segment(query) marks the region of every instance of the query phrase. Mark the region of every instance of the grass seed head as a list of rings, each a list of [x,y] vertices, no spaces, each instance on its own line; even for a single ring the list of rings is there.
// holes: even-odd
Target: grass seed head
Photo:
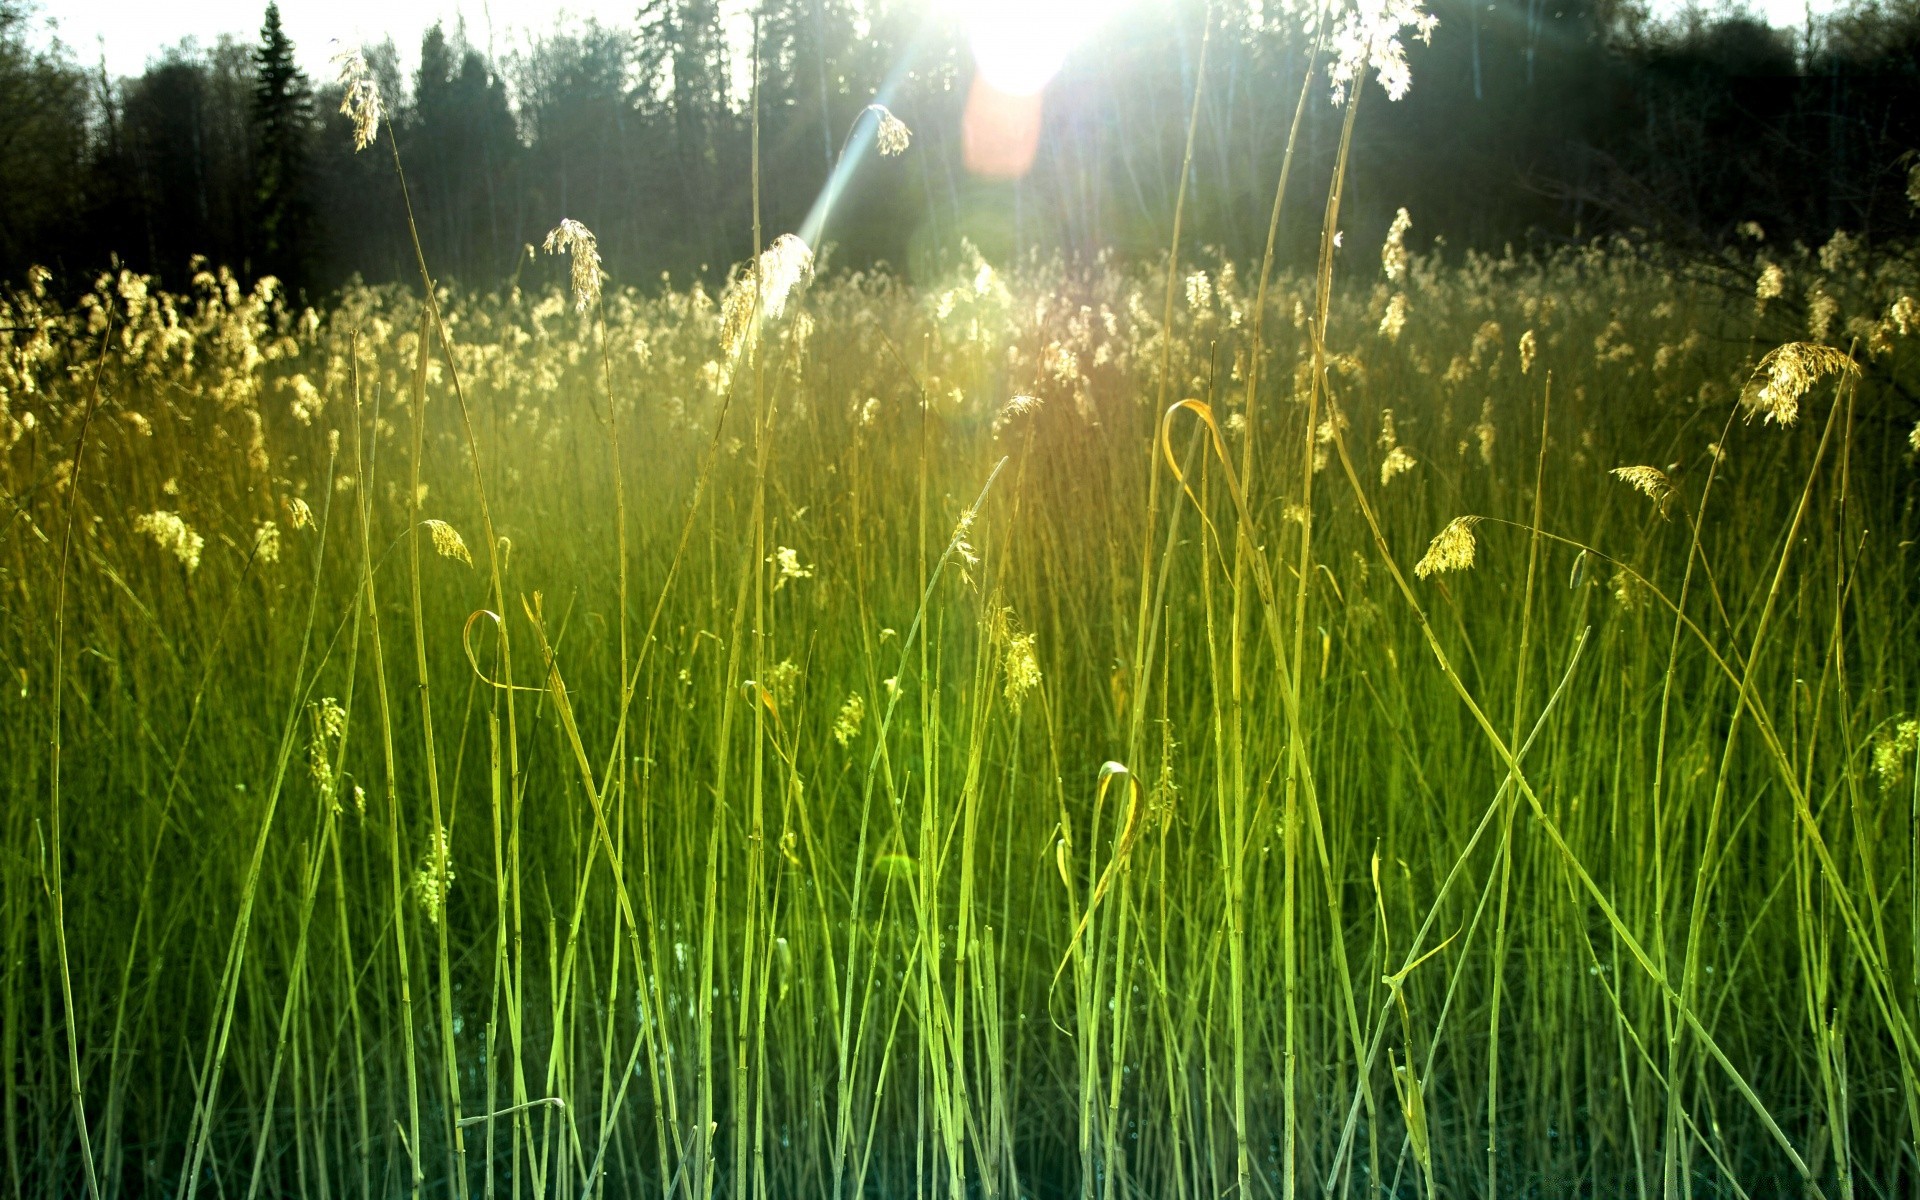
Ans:
[[[1395,445],[1387,453],[1382,461],[1380,469],[1380,479],[1383,486],[1389,484],[1394,478],[1411,470],[1417,465],[1417,460],[1402,446]]]
[[[876,146],[882,157],[896,157],[905,153],[911,143],[911,132],[908,126],[896,116],[883,104],[876,103],[868,105],[868,111],[874,113],[879,121],[876,136]]]
[[[951,552],[961,560],[961,574],[964,581],[971,583],[971,569],[978,566],[980,559],[969,539],[975,519],[975,511],[969,507],[962,511],[950,540]]]
[[[1810,342],[1791,342],[1778,347],[1763,357],[1742,392],[1740,400],[1750,419],[1757,415],[1766,421],[1788,426],[1796,422],[1801,398],[1813,384],[1831,373],[1858,377],[1859,368],[1846,353],[1831,347]]]
[[[568,218],[561,221],[545,238],[544,247],[549,254],[568,253],[571,260],[571,287],[576,312],[583,313],[599,301],[604,277],[595,235],[580,222]]]
[[[1655,503],[1663,519],[1667,516],[1676,491],[1666,473],[1655,467],[1647,465],[1616,467],[1609,473]]]
[[[193,530],[176,512],[162,510],[143,514],[135,518],[133,528],[138,532],[148,535],[163,549],[172,553],[191,574],[198,569],[205,539]]]
[[[440,923],[455,875],[445,832],[437,829],[433,836],[433,842],[415,874],[413,884],[419,899],[422,911],[429,923],[436,926]]]
[[[781,235],[761,253],[757,261],[738,273],[721,298],[721,346],[730,360],[744,347],[758,310],[760,320],[774,320],[781,316],[792,293],[812,278],[814,254],[801,238],[791,233]]]
[[[1470,570],[1475,564],[1477,545],[1472,527],[1481,519],[1470,515],[1455,518],[1434,537],[1427,551],[1414,567],[1416,576],[1423,579],[1438,573]]]
[[[1838,301],[1826,291],[1822,283],[1817,282],[1809,287],[1807,295],[1808,331],[1810,339],[1816,342],[1825,341],[1840,310]]]
[[[777,548],[773,561],[776,568],[775,592],[779,590],[791,581],[809,578],[814,574],[812,568],[804,565],[800,562],[798,551],[789,547],[781,546]]]
[[[1419,0],[1354,0],[1337,18],[1330,40],[1334,58],[1328,69],[1334,104],[1344,104],[1351,85],[1361,80],[1370,67],[1391,101],[1401,100],[1412,84],[1402,33],[1409,30],[1411,37],[1429,44],[1438,19],[1425,11]],[[1319,7],[1306,6],[1305,27],[1310,34],[1319,23]]]
[[[473,565],[470,553],[459,533],[448,523],[435,519],[428,519],[424,523],[430,534],[435,551],[442,557],[457,560],[470,567]]]
[[[1199,312],[1210,308],[1213,295],[1212,284],[1205,270],[1197,270],[1188,274],[1185,280],[1185,291],[1188,308],[1192,311]]]
[[[355,49],[334,55],[338,81],[343,90],[343,98],[338,111],[349,118],[353,125],[356,153],[370,145],[376,140],[384,107],[377,80],[373,76],[362,54]]]
[[[1784,272],[1777,264],[1767,263],[1756,280],[1755,295],[1757,312],[1763,314],[1768,302],[1783,295],[1785,286]]]
[[[1889,791],[1903,781],[1920,745],[1920,720],[1908,719],[1883,732],[1873,741],[1872,756],[1872,768],[1882,792]]]
[[[844,750],[858,734],[865,715],[865,700],[858,691],[849,694],[839,711],[831,728],[831,736]]]
[[[1405,237],[1411,226],[1410,214],[1404,206],[1397,210],[1381,252],[1383,268],[1386,278],[1391,282],[1398,282],[1404,278],[1408,267],[1409,255],[1405,245]]]
[[[256,527],[253,546],[254,556],[261,562],[270,564],[278,562],[281,546],[281,535],[277,524],[270,520],[260,522]]]
[[[792,293],[812,278],[814,259],[813,252],[802,239],[790,232],[779,236],[761,255],[759,261],[759,276],[765,287],[764,305],[768,316],[777,319],[784,311],[785,306]]]
[[[309,705],[311,732],[307,748],[309,773],[323,802],[337,806],[338,781],[333,770],[332,757],[346,730],[346,713],[336,698],[328,697]],[[363,800],[357,796],[355,801],[363,806]]]
[[[1391,342],[1397,343],[1405,327],[1408,314],[1408,300],[1405,292],[1395,292],[1389,301],[1377,331]]]

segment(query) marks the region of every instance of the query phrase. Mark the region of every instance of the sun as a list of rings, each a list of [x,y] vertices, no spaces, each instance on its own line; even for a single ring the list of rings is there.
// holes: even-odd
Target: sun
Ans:
[[[1075,48],[1099,28],[1126,9],[1135,7],[1140,0],[938,0],[937,7],[964,26],[980,77],[998,91],[1011,96],[1033,95],[1043,90]]]

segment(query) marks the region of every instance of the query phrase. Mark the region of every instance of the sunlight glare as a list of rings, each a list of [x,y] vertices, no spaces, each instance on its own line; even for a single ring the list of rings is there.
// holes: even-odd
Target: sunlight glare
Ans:
[[[964,24],[980,76],[998,91],[1015,97],[1039,93],[1061,68],[1070,52],[1107,20],[1129,5],[1127,0],[1053,0],[1037,4],[1034,0],[942,0],[940,7]]]

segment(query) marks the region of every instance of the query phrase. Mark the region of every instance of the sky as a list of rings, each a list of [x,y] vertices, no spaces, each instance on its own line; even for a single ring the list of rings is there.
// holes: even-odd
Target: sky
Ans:
[[[303,67],[315,78],[328,78],[334,39],[348,46],[394,38],[409,72],[417,55],[420,34],[438,18],[450,28],[464,16],[470,42],[502,54],[521,44],[528,30],[550,29],[567,20],[593,17],[608,23],[626,23],[640,6],[635,0],[478,0],[281,0],[282,21],[295,43]],[[104,60],[109,75],[137,75],[151,58],[189,35],[211,45],[222,33],[256,41],[265,0],[39,0],[41,24],[51,22],[60,37],[89,66]],[[1777,25],[1797,27],[1804,22],[1806,0],[1747,0],[1747,6]],[[1812,0],[1816,13],[1833,8],[1835,0]],[[1656,9],[1678,7],[1676,0],[1656,0]]]
[[[330,78],[329,61],[337,49],[333,41],[352,47],[393,37],[408,67],[416,60],[421,33],[439,19],[450,29],[464,16],[470,41],[483,49],[489,46],[502,55],[521,43],[528,29],[540,30],[593,17],[607,23],[627,23],[640,7],[637,0],[431,0],[279,0],[283,24],[294,43],[302,67],[315,78]],[[117,76],[140,74],[149,59],[188,36],[210,46],[224,33],[255,42],[267,0],[38,0],[40,19],[54,23],[60,37],[84,64],[94,65],[103,57],[109,74]]]

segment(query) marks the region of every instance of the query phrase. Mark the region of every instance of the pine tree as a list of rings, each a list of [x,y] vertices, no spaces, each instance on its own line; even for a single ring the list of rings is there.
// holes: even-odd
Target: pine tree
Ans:
[[[304,283],[311,250],[312,211],[307,192],[313,123],[312,92],[308,81],[295,62],[293,44],[284,31],[277,3],[269,3],[254,56],[255,195],[261,260],[256,267],[279,276],[286,287],[297,288]]]
[[[638,108],[651,117],[667,117],[682,195],[671,202],[692,216],[686,224],[696,261],[728,262],[721,211],[736,192],[726,182],[739,123],[729,104],[729,49],[717,0],[643,0],[636,17],[635,64],[641,84]]]
[[[467,41],[463,26],[450,38],[438,22],[424,34],[409,129],[408,162],[415,185],[416,212],[428,241],[429,257],[445,270],[474,279],[507,271],[521,244],[509,232],[506,194],[521,153],[504,81]]]

